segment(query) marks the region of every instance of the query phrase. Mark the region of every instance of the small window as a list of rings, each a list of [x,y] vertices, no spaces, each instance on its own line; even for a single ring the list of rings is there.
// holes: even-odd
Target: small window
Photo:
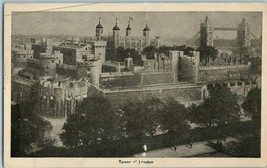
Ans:
[[[59,60],[59,63],[61,63],[61,60]]]
[[[54,60],[52,60],[52,63],[54,63]]]

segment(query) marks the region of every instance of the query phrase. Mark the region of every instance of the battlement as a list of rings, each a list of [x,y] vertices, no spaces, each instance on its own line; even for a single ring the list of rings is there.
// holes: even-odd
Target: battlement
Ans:
[[[87,82],[85,81],[74,81],[66,80],[56,81],[42,80],[44,81],[40,81],[41,86],[45,88],[59,88],[63,89],[74,88],[80,88],[87,87]]]
[[[32,80],[20,77],[21,76],[12,76],[12,82],[15,82],[23,85],[30,86],[32,85],[37,81],[33,80]]]
[[[179,57],[185,59],[190,60],[195,60],[195,57],[192,57],[187,55],[183,55]]]
[[[32,55],[33,54],[33,50],[29,49],[15,49],[14,52],[15,54],[20,55]]]
[[[40,59],[53,59],[54,57],[54,55],[50,53],[40,53]]]
[[[199,66],[200,70],[211,70],[215,69],[213,70],[217,69],[215,70],[220,69],[229,69],[242,68],[246,68],[250,67],[250,63],[246,64],[232,65],[227,65],[213,66]]]
[[[110,77],[114,76],[115,77],[120,76],[124,76],[135,75],[131,72],[111,72],[107,73],[101,73],[101,77]]]
[[[93,41],[93,45],[96,47],[101,46],[106,46],[107,44],[107,42],[105,41]]]

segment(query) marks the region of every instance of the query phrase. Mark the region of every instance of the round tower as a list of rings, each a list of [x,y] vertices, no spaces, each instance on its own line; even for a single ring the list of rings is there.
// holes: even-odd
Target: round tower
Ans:
[[[143,30],[143,35],[145,38],[145,47],[148,47],[150,44],[150,39],[149,34],[150,30],[147,25],[147,23],[146,21],[146,26]]]
[[[100,70],[99,70],[101,66],[100,67],[101,63],[99,58],[98,60],[93,60],[91,64],[90,73],[90,83],[96,87],[99,88],[99,84]]]
[[[55,56],[54,58],[51,54],[45,53],[41,53],[40,55],[41,75],[48,76],[50,76],[55,77],[56,75],[56,67]]]
[[[120,29],[117,24],[117,17],[116,19],[116,23],[114,27],[113,28],[113,37],[114,49],[118,48],[119,46],[119,33]]]
[[[96,36],[97,40],[100,40],[103,33],[103,26],[101,24],[101,18],[99,18],[99,23],[96,27]]]

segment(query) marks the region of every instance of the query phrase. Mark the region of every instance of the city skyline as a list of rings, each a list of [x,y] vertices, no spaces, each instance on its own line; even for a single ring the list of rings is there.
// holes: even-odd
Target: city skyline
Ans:
[[[129,16],[133,18],[131,21],[132,35],[135,36],[142,36],[142,31],[146,24],[146,20],[151,31],[150,33],[151,37],[158,36],[165,40],[171,40],[177,38],[192,38],[199,31],[201,22],[208,16],[215,27],[230,27],[234,28],[241,22],[243,17],[245,17],[250,26],[252,32],[259,38],[262,33],[262,21],[262,13],[258,12],[148,12],[150,13],[144,12],[22,12],[17,12],[13,14],[12,27],[12,35],[72,35],[80,37],[83,36],[95,36],[95,26],[99,23],[99,17],[104,28],[103,35],[111,35],[113,26],[114,26],[117,18],[118,18],[118,25],[120,29],[120,36],[125,36],[125,30],[128,25]],[[236,36],[236,32],[216,32],[213,37],[217,38],[234,39]]]

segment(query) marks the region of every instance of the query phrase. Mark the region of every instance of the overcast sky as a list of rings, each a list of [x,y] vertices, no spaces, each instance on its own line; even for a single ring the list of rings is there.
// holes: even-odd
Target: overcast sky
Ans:
[[[258,37],[261,35],[262,27],[262,14],[259,12],[148,12],[150,13],[142,12],[25,12],[21,13],[13,13],[12,22],[12,34],[33,35],[37,34],[46,35],[59,35],[61,34],[66,35],[87,36],[91,36],[95,34],[95,27],[98,23],[99,16],[101,19],[101,23],[104,28],[104,34],[112,34],[112,28],[115,24],[116,16],[118,19],[118,25],[121,30],[120,34],[125,36],[125,30],[127,26],[129,17],[135,19],[131,21],[132,35],[142,35],[142,31],[145,26],[146,18],[148,21],[148,25],[151,31],[151,36],[159,36],[164,39],[169,38],[191,38],[200,30],[200,22],[208,15],[213,23],[214,27],[231,27],[235,28],[237,24],[241,22],[243,17],[245,17],[250,26],[253,33]],[[236,36],[236,32],[216,32],[214,37],[235,38]]]

